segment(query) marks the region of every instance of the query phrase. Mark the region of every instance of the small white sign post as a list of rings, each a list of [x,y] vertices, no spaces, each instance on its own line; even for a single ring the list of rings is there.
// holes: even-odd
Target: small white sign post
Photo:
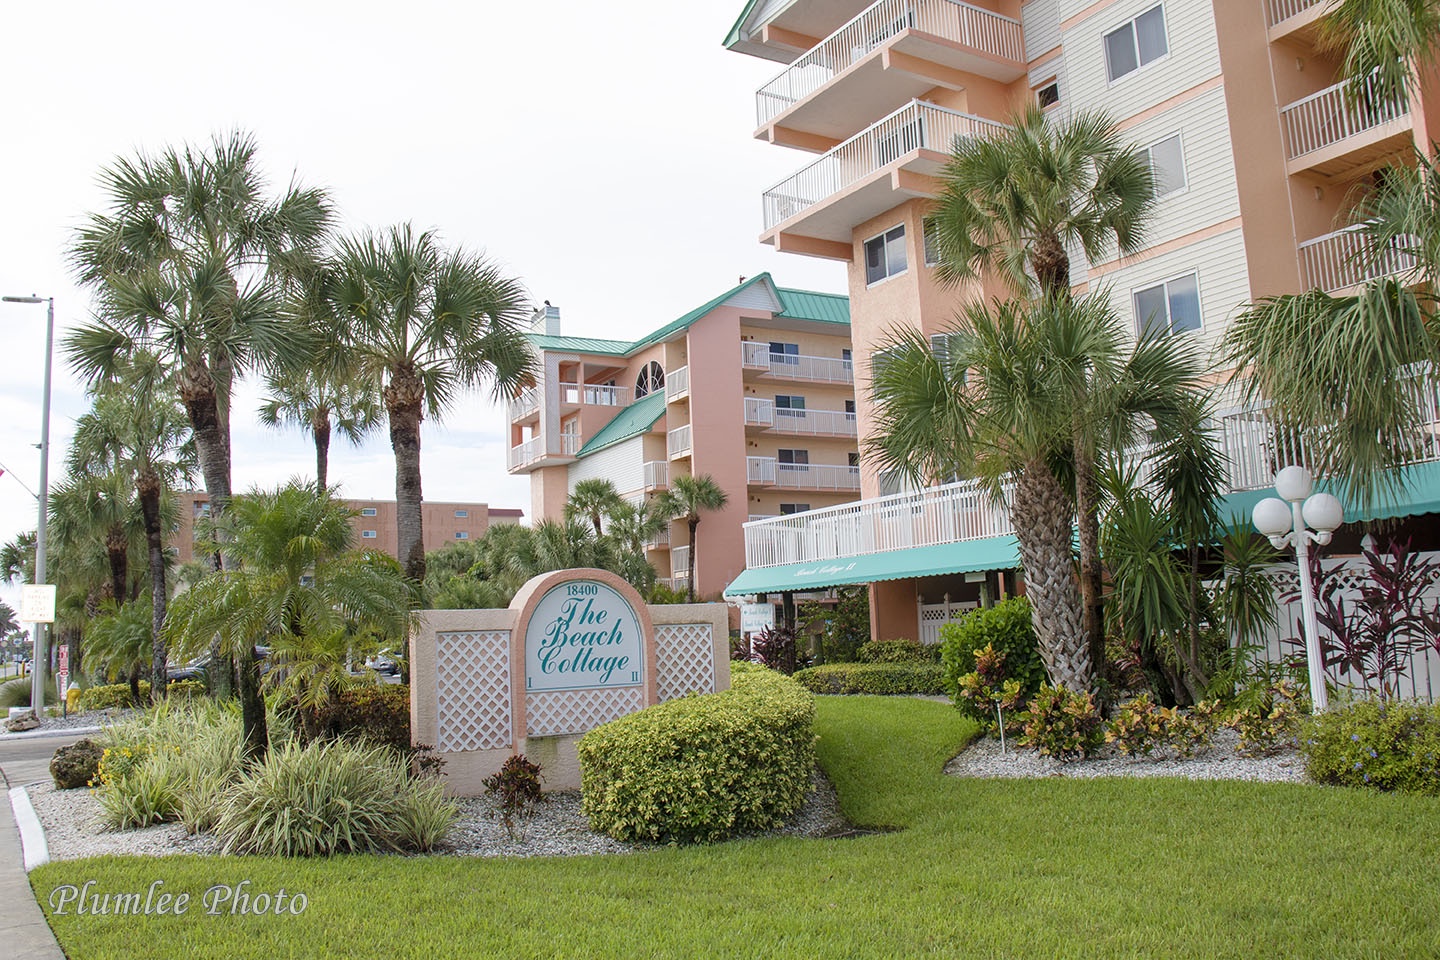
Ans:
[[[741,632],[743,636],[748,637],[761,633],[765,630],[774,628],[775,618],[774,605],[767,603],[752,603],[741,605]]]

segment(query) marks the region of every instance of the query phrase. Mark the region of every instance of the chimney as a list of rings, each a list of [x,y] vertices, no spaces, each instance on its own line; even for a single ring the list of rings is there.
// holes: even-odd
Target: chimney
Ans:
[[[532,317],[532,332],[539,334],[554,336],[560,335],[560,312],[558,307],[552,306],[547,299],[543,306],[535,308]]]

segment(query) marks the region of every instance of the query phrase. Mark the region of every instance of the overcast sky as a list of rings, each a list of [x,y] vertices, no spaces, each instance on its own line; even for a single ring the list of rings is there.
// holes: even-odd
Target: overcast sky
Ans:
[[[524,282],[535,303],[547,299],[561,308],[565,333],[620,338],[641,336],[728,288],[741,276],[769,270],[781,285],[844,292],[842,264],[776,253],[759,243],[761,191],[806,163],[806,155],[754,141],[754,93],[780,66],[725,51],[720,43],[743,3],[614,2],[480,3],[256,2],[244,5],[147,0],[126,4],[90,2],[5,4],[0,12],[0,112],[0,294],[55,296],[57,336],[88,317],[88,300],[64,268],[63,251],[76,224],[102,204],[95,174],[112,160],[241,128],[257,136],[263,164],[277,186],[291,177],[330,189],[347,231],[407,221],[440,231],[446,243],[483,250]],[[20,484],[38,487],[45,307],[0,304],[5,366],[0,381],[0,541],[35,527],[35,502]],[[505,426],[500,409],[472,397],[439,425],[427,421],[422,443],[423,489],[428,500],[472,500],[529,511],[528,479],[505,473]],[[248,386],[238,399],[234,421],[234,480],[237,491],[313,474],[313,452],[303,436],[263,431],[252,419],[258,393]],[[393,467],[387,437],[356,450],[336,443],[330,478],[355,498],[394,498]],[[52,420],[51,476],[60,478],[74,418],[87,409],[82,390],[57,351]],[[16,590],[0,594],[18,607]]]

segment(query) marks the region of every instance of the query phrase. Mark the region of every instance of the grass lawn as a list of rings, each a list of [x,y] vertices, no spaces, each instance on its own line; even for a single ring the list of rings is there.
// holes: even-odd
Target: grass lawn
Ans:
[[[765,839],[613,857],[501,861],[356,856],[323,861],[184,858],[107,858],[49,865],[31,874],[42,904],[57,885],[95,880],[98,892],[142,891],[156,879],[197,899],[208,886],[249,880],[253,891],[303,891],[310,903],[301,917],[207,916],[197,902],[181,918],[51,916],[58,938],[71,959],[110,957],[704,957],[1434,957],[1440,954],[1440,800],[1300,786],[1143,780],[964,781],[944,777],[940,767],[972,735],[972,727],[943,704],[908,699],[826,698],[819,705],[820,756],[852,821],[905,829],[853,840]]]

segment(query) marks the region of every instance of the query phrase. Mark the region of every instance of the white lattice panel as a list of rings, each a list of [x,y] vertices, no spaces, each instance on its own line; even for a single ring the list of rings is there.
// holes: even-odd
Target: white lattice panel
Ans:
[[[527,736],[535,737],[582,734],[599,725],[640,710],[644,706],[643,687],[632,687],[528,693],[526,699]]]
[[[661,703],[693,692],[707,693],[714,692],[714,647],[711,624],[667,624],[655,626],[657,698]]]
[[[512,727],[509,631],[437,633],[437,684],[438,750],[449,752],[506,748],[512,745]]]

